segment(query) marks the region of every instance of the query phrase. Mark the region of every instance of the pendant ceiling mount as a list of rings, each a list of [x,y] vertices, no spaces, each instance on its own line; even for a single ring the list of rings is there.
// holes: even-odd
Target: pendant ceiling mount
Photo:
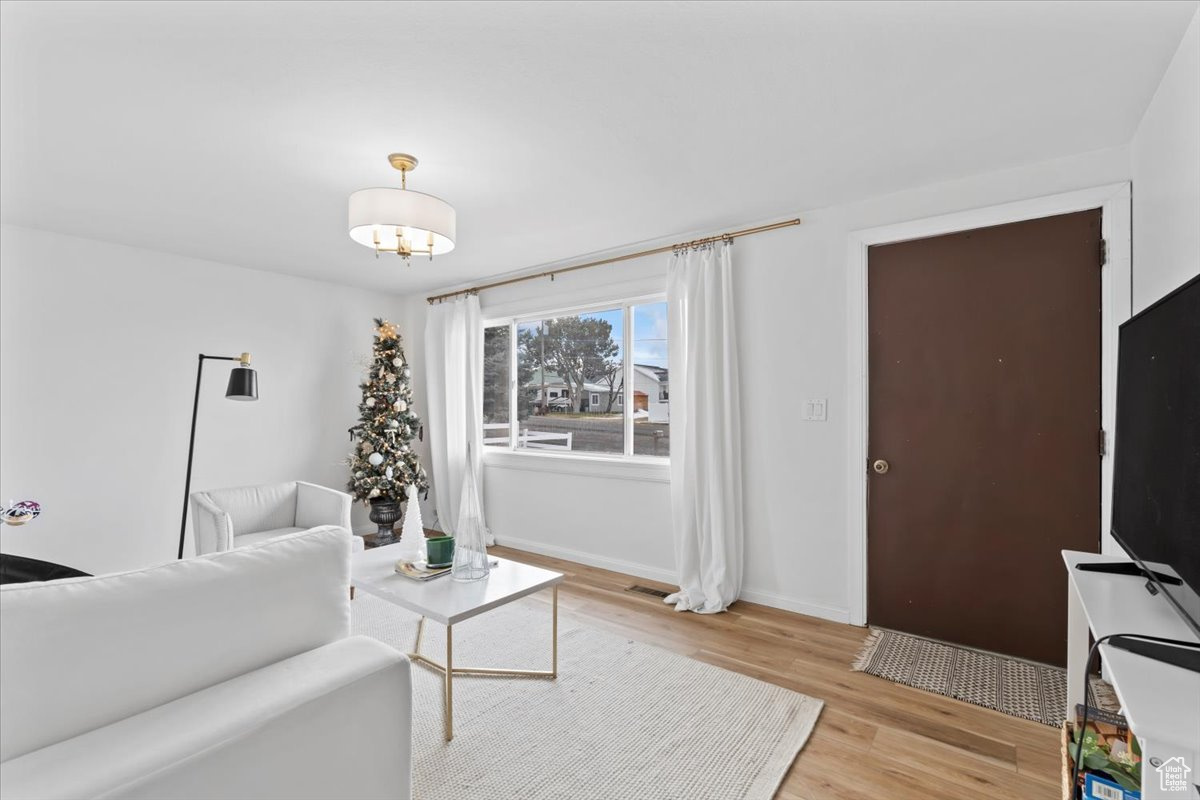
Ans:
[[[400,153],[393,153],[388,156],[389,163],[396,169],[402,171],[402,183],[406,177],[407,172],[415,170],[419,163],[417,158],[408,154]]]
[[[407,190],[407,174],[417,168],[417,157],[403,153],[393,153],[388,156],[389,163],[401,173],[401,188],[380,187],[363,189],[353,193],[349,199],[349,235],[355,242],[374,249],[377,257],[382,253],[394,253],[408,262],[413,254],[433,256],[448,253],[454,248],[456,233],[456,212],[452,206],[434,195]]]

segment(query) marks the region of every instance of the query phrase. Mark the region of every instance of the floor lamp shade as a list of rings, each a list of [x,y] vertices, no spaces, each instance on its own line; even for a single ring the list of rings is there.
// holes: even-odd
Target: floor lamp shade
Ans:
[[[231,371],[225,397],[232,400],[251,401],[258,399],[256,370],[248,367],[235,367]]]

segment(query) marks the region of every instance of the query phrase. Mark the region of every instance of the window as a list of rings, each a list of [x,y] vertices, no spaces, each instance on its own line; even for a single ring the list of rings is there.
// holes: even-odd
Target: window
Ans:
[[[632,452],[637,455],[669,456],[669,406],[664,391],[668,379],[667,358],[667,306],[665,302],[633,306],[631,310],[633,360],[633,409],[634,419]]]
[[[486,323],[484,329],[484,446],[519,451],[540,451],[617,456],[669,457],[669,407],[666,390],[668,372],[666,302],[655,300],[621,303],[573,313],[549,314]],[[623,402],[630,391],[632,403]]]
[[[511,331],[509,325],[486,327],[484,331],[483,366],[483,442],[484,446],[497,446],[508,447],[510,439],[510,405],[509,390],[511,378]]]

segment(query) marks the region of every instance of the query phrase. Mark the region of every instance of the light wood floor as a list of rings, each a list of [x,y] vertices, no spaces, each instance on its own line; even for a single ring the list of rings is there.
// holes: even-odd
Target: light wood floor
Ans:
[[[1054,729],[849,670],[867,630],[739,601],[725,614],[704,616],[676,612],[656,597],[626,591],[633,583],[668,590],[672,587],[566,561],[496,546],[497,555],[551,568],[567,575],[560,592],[560,611],[580,621],[822,699],[826,703],[812,735],[789,772],[777,796],[778,800],[874,800],[961,800],[981,798],[1061,799],[1059,733]]]

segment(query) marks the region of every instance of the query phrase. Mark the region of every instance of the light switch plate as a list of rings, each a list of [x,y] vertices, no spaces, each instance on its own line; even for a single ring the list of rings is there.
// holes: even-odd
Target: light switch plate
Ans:
[[[827,398],[816,398],[814,399],[808,399],[803,402],[801,421],[815,421],[824,422],[827,418]]]

